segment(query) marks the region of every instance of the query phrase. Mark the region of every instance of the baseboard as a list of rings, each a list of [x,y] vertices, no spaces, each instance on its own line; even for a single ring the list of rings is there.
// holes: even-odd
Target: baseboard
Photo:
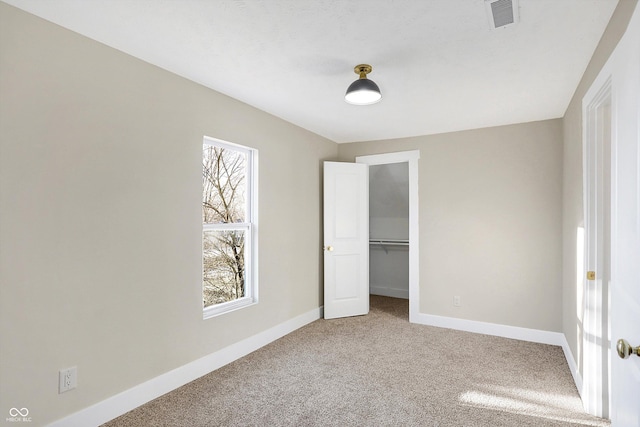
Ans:
[[[412,321],[415,323],[464,331],[508,338],[531,342],[560,346],[562,349],[574,381],[580,395],[582,394],[582,378],[580,374],[566,338],[563,333],[539,330],[505,325],[462,319],[418,313]]]
[[[409,290],[389,288],[390,287],[374,286],[370,286],[370,294],[390,297],[397,298],[405,299],[409,299]]]
[[[563,333],[563,339],[562,348],[575,384],[579,394],[582,398],[583,381],[577,365],[574,358],[569,345]]]
[[[133,409],[215,370],[246,355],[323,316],[323,308],[320,307],[289,320],[267,330],[168,372],[100,402],[52,423],[48,427],[75,427],[98,426],[123,414]]]
[[[464,331],[508,338],[538,343],[562,346],[566,340],[563,333],[525,328],[463,319],[418,313],[415,317],[415,323]]]

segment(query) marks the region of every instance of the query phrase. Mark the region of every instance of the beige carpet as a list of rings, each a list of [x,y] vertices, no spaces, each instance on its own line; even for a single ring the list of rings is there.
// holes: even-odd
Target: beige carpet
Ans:
[[[107,427],[140,426],[492,426],[608,426],[609,422],[584,413],[561,348],[408,323],[408,301],[372,296],[370,315],[343,319],[316,321],[249,355],[107,423]]]

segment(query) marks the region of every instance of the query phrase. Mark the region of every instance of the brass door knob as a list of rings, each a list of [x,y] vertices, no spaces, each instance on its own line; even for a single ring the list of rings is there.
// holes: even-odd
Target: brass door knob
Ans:
[[[633,353],[640,357],[640,346],[636,347],[632,347],[625,339],[619,339],[617,342],[617,352],[620,358],[625,359],[629,358]]]
[[[331,246],[327,246],[326,245],[325,250],[330,252],[333,251],[334,248]]]

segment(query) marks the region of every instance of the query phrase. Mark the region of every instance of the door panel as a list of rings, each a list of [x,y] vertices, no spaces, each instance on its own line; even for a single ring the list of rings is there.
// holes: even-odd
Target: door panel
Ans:
[[[611,318],[612,357],[611,370],[612,402],[612,425],[617,427],[640,426],[640,401],[637,394],[640,389],[640,357],[633,355],[626,359],[619,358],[615,347],[618,339],[625,339],[633,346],[640,346],[640,149],[640,21],[640,8],[637,6],[627,30],[612,56],[613,62],[612,70],[614,143],[613,160],[613,199]]]
[[[359,212],[358,205],[359,200],[357,196],[359,183],[357,173],[346,173],[342,172],[335,175],[334,188],[336,208],[340,211],[334,210],[335,229],[333,238],[338,239],[357,239],[359,230],[358,227],[358,216]]]
[[[335,278],[336,285],[335,300],[353,299],[358,298],[358,278],[360,267],[360,258],[359,253],[355,255],[334,255],[335,269]]]
[[[368,244],[369,233],[368,194],[368,166],[363,164],[331,162],[324,162],[324,317],[328,319],[367,314],[369,310],[369,270],[368,261],[369,257]]]

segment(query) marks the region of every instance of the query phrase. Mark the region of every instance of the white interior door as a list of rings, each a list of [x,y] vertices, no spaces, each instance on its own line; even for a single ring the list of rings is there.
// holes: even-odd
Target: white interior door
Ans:
[[[324,162],[324,315],[326,319],[368,314],[369,309],[369,217],[368,166],[363,164],[331,162]]]
[[[632,354],[626,360],[617,356],[616,344],[619,339],[625,339],[633,346],[640,346],[640,122],[640,7],[636,7],[627,31],[612,56],[612,110],[613,140],[612,231],[612,277],[610,314],[612,343],[611,384],[611,413],[612,425],[616,427],[640,426],[640,357]]]

